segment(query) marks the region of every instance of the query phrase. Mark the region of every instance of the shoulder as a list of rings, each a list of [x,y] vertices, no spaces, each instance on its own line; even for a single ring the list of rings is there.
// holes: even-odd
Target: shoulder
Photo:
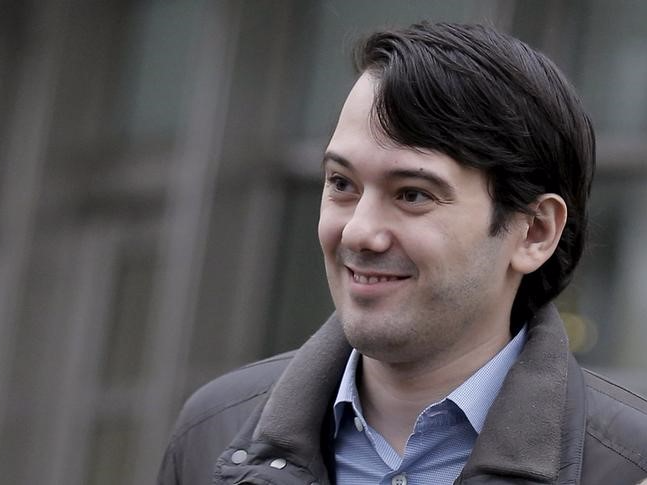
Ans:
[[[215,458],[219,456],[262,402],[291,359],[294,353],[286,353],[247,365],[221,376],[198,389],[186,402],[180,414],[165,453],[158,475],[158,484],[163,485],[194,484],[212,483],[211,478]]]
[[[240,406],[247,402],[256,400],[267,393],[281,374],[295,353],[289,352],[246,365],[225,374],[213,380],[200,388],[191,395],[182,408],[175,428],[174,437],[180,435],[201,422],[226,411]]]
[[[587,392],[587,406],[588,410],[587,435],[608,451],[613,452],[625,461],[647,472],[647,400],[643,397],[628,390],[606,378],[587,370],[583,370]]]

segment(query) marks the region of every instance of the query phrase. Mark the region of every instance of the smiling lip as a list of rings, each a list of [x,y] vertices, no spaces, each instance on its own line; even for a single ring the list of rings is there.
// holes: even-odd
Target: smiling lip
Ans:
[[[353,282],[359,285],[376,285],[382,283],[387,283],[400,281],[408,278],[408,276],[402,275],[378,273],[368,271],[364,272],[347,267]]]

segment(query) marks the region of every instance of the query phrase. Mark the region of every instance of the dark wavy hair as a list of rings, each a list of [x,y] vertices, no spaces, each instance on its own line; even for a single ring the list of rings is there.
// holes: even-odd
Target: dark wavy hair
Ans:
[[[518,324],[560,293],[567,285],[582,254],[586,237],[588,216],[587,203],[595,167],[595,139],[592,125],[574,89],[555,65],[546,57],[519,40],[482,25],[466,25],[446,23],[419,23],[405,29],[376,32],[358,44],[355,51],[355,62],[358,72],[368,72],[377,79],[377,90],[373,108],[374,122],[388,139],[400,146],[435,150],[451,157],[462,164],[486,171],[494,206],[490,230],[492,237],[501,234],[513,212],[532,213],[530,206],[542,193],[557,193],[565,200],[568,212],[566,224],[555,253],[541,268],[523,278],[513,306],[513,321]]]

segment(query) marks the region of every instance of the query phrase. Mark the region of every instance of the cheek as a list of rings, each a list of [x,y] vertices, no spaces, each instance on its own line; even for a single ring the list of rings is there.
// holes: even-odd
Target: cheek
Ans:
[[[414,221],[417,223],[402,226],[396,235],[398,243],[406,254],[417,266],[422,267],[436,266],[439,259],[443,259],[448,256],[446,253],[455,243],[449,240],[446,231],[441,225],[435,224],[421,224],[420,221]]]
[[[318,235],[321,247],[325,255],[327,255],[333,252],[341,239],[341,235],[343,230],[343,223],[340,217],[336,217],[333,210],[326,208],[322,203],[322,205],[318,227]]]

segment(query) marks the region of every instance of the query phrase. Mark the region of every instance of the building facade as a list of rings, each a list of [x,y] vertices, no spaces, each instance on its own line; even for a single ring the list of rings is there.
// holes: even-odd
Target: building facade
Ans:
[[[0,444],[0,469],[3,483],[69,485],[152,484],[169,432],[182,401],[199,385],[242,363],[298,346],[332,310],[316,235],[322,151],[354,77],[349,53],[355,38],[377,27],[406,25],[420,19],[488,22],[527,41],[553,58],[576,85],[594,121],[598,138],[598,171],[593,193],[591,243],[576,279],[559,301],[577,357],[586,365],[596,368],[647,394],[647,358],[647,258],[643,242],[647,237],[647,24],[647,3],[637,0],[457,0],[453,1],[321,0],[0,0]]]

